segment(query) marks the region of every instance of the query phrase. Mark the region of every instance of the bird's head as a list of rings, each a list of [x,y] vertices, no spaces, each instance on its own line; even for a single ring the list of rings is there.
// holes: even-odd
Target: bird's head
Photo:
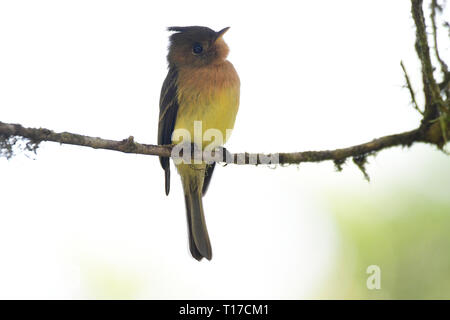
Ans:
[[[175,31],[170,37],[170,40],[168,59],[169,65],[174,65],[178,67],[187,66],[196,67],[200,67],[212,64],[218,64],[224,61],[228,55],[229,49],[222,37],[230,27],[228,27],[216,32],[208,27],[194,26],[189,27],[169,27],[167,31]]]

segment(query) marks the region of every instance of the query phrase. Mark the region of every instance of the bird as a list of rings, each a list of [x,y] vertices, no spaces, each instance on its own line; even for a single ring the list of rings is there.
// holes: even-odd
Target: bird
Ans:
[[[199,26],[191,26],[177,27],[173,26],[166,29],[172,33],[169,38],[169,45],[167,58],[168,66],[168,72],[162,86],[159,105],[160,109],[158,127],[158,145],[176,145],[183,142],[202,148],[208,147],[214,149],[221,148],[226,151],[222,146],[227,140],[234,125],[239,106],[240,94],[240,79],[232,63],[226,59],[230,50],[223,37],[230,27],[224,28],[217,32],[207,27]],[[189,247],[192,257],[199,261],[205,258],[211,261],[212,255],[212,250],[204,213],[202,199],[208,189],[215,166],[215,162],[210,163],[200,161],[192,163],[179,163],[175,165],[181,178],[184,194],[188,229]],[[165,192],[168,196],[170,189],[170,157],[160,157],[160,161],[165,177]],[[215,138],[212,142],[205,134],[209,130],[215,130]],[[200,140],[195,125],[201,123]],[[181,138],[176,132],[189,133]]]

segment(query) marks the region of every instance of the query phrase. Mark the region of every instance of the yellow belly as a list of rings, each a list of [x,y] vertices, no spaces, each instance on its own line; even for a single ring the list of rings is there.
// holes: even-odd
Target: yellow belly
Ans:
[[[187,142],[194,142],[203,148],[208,147],[217,147],[223,145],[228,139],[234,126],[235,121],[239,105],[239,94],[240,84],[239,79],[231,63],[227,62],[223,65],[207,67],[199,70],[180,70],[178,81],[178,102],[179,106],[174,131],[172,138],[172,143]]]

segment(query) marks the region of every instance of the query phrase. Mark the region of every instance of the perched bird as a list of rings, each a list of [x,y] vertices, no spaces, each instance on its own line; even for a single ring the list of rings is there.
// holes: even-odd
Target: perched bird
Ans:
[[[238,75],[233,66],[227,59],[229,49],[223,38],[229,27],[216,32],[209,28],[198,26],[188,27],[169,27],[168,30],[174,32],[170,37],[169,53],[167,57],[168,63],[168,74],[163,84],[160,99],[160,110],[158,132],[158,144],[162,145],[182,143],[195,143],[201,147],[221,147],[229,137],[227,130],[233,129],[239,104],[240,88],[240,81]],[[181,177],[185,198],[188,228],[189,246],[192,256],[199,261],[204,257],[209,260],[212,258],[212,251],[203,210],[202,197],[208,188],[214,168],[215,163],[209,164],[205,162],[195,163],[176,163],[177,170]],[[194,121],[201,121],[201,138],[207,129],[215,129],[222,137],[211,142],[209,138],[194,141]],[[165,193],[169,195],[170,185],[170,169],[169,158],[160,156],[160,163],[165,172]],[[173,133],[178,130],[184,130],[189,133],[189,138],[184,137],[184,141],[177,139]]]

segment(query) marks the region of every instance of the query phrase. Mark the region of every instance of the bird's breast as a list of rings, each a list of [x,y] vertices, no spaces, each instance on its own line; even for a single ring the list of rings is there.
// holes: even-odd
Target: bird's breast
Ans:
[[[176,143],[181,140],[176,138],[177,133],[183,133],[183,140],[188,139],[184,134],[189,133],[191,140],[204,147],[211,144],[212,140],[214,146],[219,146],[225,143],[233,129],[239,104],[240,86],[239,78],[233,66],[230,62],[226,61],[218,65],[213,65],[200,68],[183,68],[179,70],[177,82],[177,86],[178,90],[177,95],[179,106],[174,131],[173,142]]]

